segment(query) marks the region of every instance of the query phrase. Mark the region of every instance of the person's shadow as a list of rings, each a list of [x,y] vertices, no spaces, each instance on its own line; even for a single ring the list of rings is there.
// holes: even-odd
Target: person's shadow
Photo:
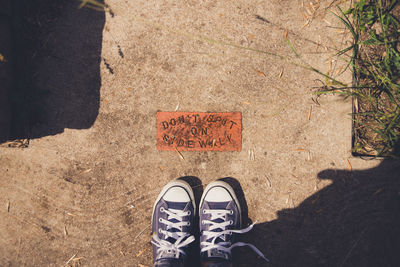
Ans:
[[[254,243],[270,260],[269,266],[393,266],[400,266],[400,161],[386,159],[378,167],[360,171],[334,170],[330,169],[322,171],[318,174],[319,179],[332,179],[332,184],[322,189],[306,199],[296,208],[278,211],[278,220],[257,224],[254,229],[245,236],[245,242]],[[238,266],[268,266],[250,250],[242,249],[238,261]]]
[[[8,94],[11,113],[9,134],[1,136],[0,143],[8,140],[37,138],[62,133],[65,128],[78,129],[86,129],[91,127],[97,118],[99,109],[101,80],[100,73],[103,28],[105,23],[105,12],[84,7],[78,10],[80,1],[48,0],[17,0],[12,2],[13,47],[14,73],[12,89]]]

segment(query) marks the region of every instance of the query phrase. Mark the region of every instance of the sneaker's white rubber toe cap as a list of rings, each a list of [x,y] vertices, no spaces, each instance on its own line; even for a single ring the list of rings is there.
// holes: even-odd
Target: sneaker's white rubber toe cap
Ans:
[[[168,190],[164,195],[163,198],[165,201],[172,202],[190,202],[191,200],[188,193],[187,192],[184,188],[178,186],[174,186],[169,189]]]
[[[207,194],[204,199],[205,201],[210,202],[226,202],[231,201],[233,200],[231,195],[230,194],[225,188],[218,186],[211,188],[207,193]]]

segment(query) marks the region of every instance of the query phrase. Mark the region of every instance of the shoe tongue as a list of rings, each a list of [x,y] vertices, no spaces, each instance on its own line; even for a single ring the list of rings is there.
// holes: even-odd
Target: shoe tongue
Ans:
[[[166,203],[168,207],[168,209],[183,210],[184,210],[188,203],[186,202],[170,202],[166,201]],[[171,243],[175,243],[176,239],[172,238],[173,237],[169,237],[168,236],[167,241]],[[175,228],[170,228],[166,231],[173,232],[179,232],[181,231]],[[174,218],[170,219],[169,220],[169,221],[174,223],[178,223],[179,221]]]
[[[169,209],[184,210],[188,203],[186,202],[172,202],[166,201],[167,204]]]
[[[207,202],[208,206],[210,210],[225,210],[227,207],[229,203],[229,201],[225,202]],[[219,219],[214,219],[213,222],[220,223],[224,222],[224,219],[218,218]],[[213,231],[215,232],[219,232],[223,231],[222,229],[218,228]],[[216,241],[218,242],[223,241],[219,238],[218,237]]]
[[[230,201],[226,201],[228,202],[207,202],[207,203],[209,207],[209,209],[220,209],[225,210],[228,205]]]
[[[225,210],[229,204],[230,202],[231,201],[228,201],[224,202],[207,202],[207,204],[210,210]],[[226,253],[217,249],[214,249],[207,251],[206,256],[208,258],[212,257],[217,258],[228,259],[229,255]],[[215,241],[216,244],[222,242],[226,242],[220,237],[218,237]],[[224,222],[224,220],[219,218],[218,219],[214,219],[213,221],[219,223]],[[222,229],[218,228],[214,230],[211,231],[216,232],[220,232],[224,230]],[[206,241],[210,241],[213,239],[209,239]]]

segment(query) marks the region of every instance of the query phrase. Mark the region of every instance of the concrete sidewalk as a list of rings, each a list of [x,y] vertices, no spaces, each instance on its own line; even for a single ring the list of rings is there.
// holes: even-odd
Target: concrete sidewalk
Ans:
[[[216,178],[233,177],[240,183],[247,201],[249,218],[263,224],[277,220],[279,211],[297,208],[303,201],[331,184],[333,180],[317,178],[319,173],[328,169],[355,171],[379,166],[380,161],[365,161],[351,156],[351,102],[336,96],[322,96],[316,102],[312,100],[315,87],[321,86],[322,77],[293,63],[300,63],[286,41],[287,38],[306,63],[345,82],[352,82],[349,72],[337,77],[344,63],[336,60],[335,54],[347,45],[343,25],[328,11],[333,1],[312,1],[313,5],[298,0],[242,1],[137,1],[109,0],[108,4],[113,12],[106,12],[106,21],[103,29],[100,68],[101,81],[98,116],[89,129],[66,129],[61,133],[32,140],[28,149],[0,149],[0,202],[8,207],[0,210],[0,265],[46,265],[97,266],[150,266],[152,260],[150,220],[153,202],[164,184],[185,174],[198,177],[204,186]],[[182,152],[183,159],[174,151],[156,151],[156,111],[175,111],[203,112],[241,112],[243,123],[242,152]],[[254,241],[273,262],[273,266],[295,266],[287,254],[269,248],[268,237],[258,236]],[[315,248],[303,247],[317,258],[309,266],[317,265],[322,258],[330,264],[340,265],[341,250],[336,260],[328,257],[326,252]],[[45,88],[49,67],[37,70],[38,79]],[[84,39],[70,39],[83,47],[90,46]],[[55,33],[67,25],[55,25],[50,32]],[[66,18],[77,10],[68,9],[61,15]],[[84,68],[85,77],[91,76],[93,69]],[[75,87],[84,86],[76,80],[71,80]],[[253,264],[262,264],[255,258]],[[242,266],[249,262],[242,259]]]

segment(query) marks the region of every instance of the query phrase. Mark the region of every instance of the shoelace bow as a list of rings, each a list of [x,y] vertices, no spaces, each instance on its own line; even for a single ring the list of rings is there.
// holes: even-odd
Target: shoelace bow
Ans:
[[[205,252],[214,249],[230,254],[232,249],[236,247],[249,246],[253,250],[261,257],[268,262],[270,261],[265,257],[261,251],[257,249],[254,245],[247,243],[241,242],[237,242],[233,244],[229,241],[227,241],[227,235],[231,235],[232,233],[236,233],[240,234],[249,232],[253,228],[257,221],[251,225],[244,229],[238,230],[226,230],[227,226],[232,224],[232,221],[225,221],[225,216],[232,211],[226,210],[203,210],[204,214],[211,214],[210,220],[204,220],[200,223],[205,224],[209,224],[210,226],[208,231],[203,231],[203,234],[206,236],[205,241],[201,242],[202,247],[201,252]],[[216,242],[218,238],[224,241]],[[219,219],[223,222],[214,222]],[[212,231],[218,229],[222,231]],[[211,241],[206,241],[211,239]]]
[[[160,239],[157,233],[153,236],[151,243],[158,247],[157,254],[164,252],[170,253],[174,252],[176,258],[179,258],[180,254],[186,255],[182,249],[194,241],[195,237],[186,232],[182,232],[182,227],[190,225],[190,222],[183,221],[183,217],[190,215],[190,211],[185,211],[173,209],[167,209],[161,208],[159,212],[165,212],[168,216],[167,220],[160,218],[159,222],[168,226],[166,230],[159,230],[165,237],[164,239]],[[174,244],[170,242],[166,240],[171,238],[175,240]],[[172,222],[173,218],[178,222]],[[174,229],[176,231],[170,231]]]

